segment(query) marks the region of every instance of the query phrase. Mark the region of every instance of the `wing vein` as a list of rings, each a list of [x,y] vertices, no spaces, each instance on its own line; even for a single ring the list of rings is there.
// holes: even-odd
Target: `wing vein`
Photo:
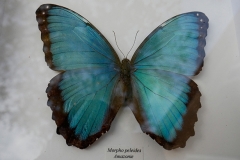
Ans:
[[[165,97],[154,92],[149,88],[144,85],[141,81],[142,80],[140,80],[134,75],[135,78],[145,87],[154,94],[167,100],[170,102],[171,102],[172,105],[175,106],[175,107],[179,113],[181,116],[182,114],[178,109],[177,107],[172,101]]]
[[[85,88],[84,87],[80,90],[75,91],[75,93],[71,93],[73,94],[66,99],[65,100],[65,101],[68,100],[68,99],[73,97],[74,95],[74,98],[76,93],[84,90]],[[81,81],[79,82],[77,82],[71,85],[66,88],[64,88],[64,90],[71,87],[78,85],[79,83],[83,83]],[[99,89],[99,90],[103,88],[104,87],[109,84],[110,83],[107,84]],[[113,76],[113,78],[116,77],[117,73]],[[70,91],[71,92],[66,92],[65,94],[72,92]],[[95,76],[102,74],[100,73]],[[83,96],[79,98],[85,97]],[[113,72],[115,71],[110,71]],[[88,93],[87,95],[89,95]],[[109,73],[110,73],[110,72],[109,71]],[[62,91],[63,91],[63,90],[62,89]],[[90,92],[90,94],[91,94],[91,93]]]
[[[147,58],[152,55],[153,55],[160,50],[166,46],[175,36],[175,33],[172,38],[163,46],[159,49],[151,54],[143,58],[138,61],[134,62],[134,64],[138,63],[143,60]]]
[[[85,42],[85,44],[89,46],[91,48],[97,53],[98,53],[103,56],[110,60],[116,64],[117,64],[114,59],[113,61],[112,59],[97,51],[91,46]],[[76,36],[80,39],[80,38],[77,34],[76,32],[72,31]]]

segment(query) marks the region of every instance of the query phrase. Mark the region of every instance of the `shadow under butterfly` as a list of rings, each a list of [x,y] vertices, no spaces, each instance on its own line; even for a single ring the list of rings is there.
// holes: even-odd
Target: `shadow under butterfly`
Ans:
[[[204,46],[206,45],[205,37],[207,36],[208,22],[208,18],[202,12],[191,12],[178,15],[168,20],[159,26],[149,35],[144,40],[135,52],[131,60],[125,59],[121,61],[112,47],[106,39],[90,22],[80,15],[64,7],[51,4],[43,4],[36,11],[36,17],[44,45],[43,50],[45,54],[45,59],[49,67],[54,70],[62,72],[51,80],[46,90],[49,99],[47,103],[53,111],[52,116],[57,125],[57,133],[62,135],[65,138],[68,145],[73,145],[82,149],[87,147],[93,143],[110,129],[111,124],[120,107],[129,105],[143,132],[147,134],[159,144],[168,150],[180,147],[185,147],[186,142],[189,137],[194,135],[194,125],[197,120],[197,111],[201,107],[200,100],[201,94],[195,82],[189,78],[198,74],[201,70],[203,66],[203,60],[205,56]]]

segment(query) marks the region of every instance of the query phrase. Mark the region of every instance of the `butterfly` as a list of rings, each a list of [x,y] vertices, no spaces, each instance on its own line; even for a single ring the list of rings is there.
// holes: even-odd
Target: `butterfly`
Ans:
[[[205,53],[204,48],[206,44],[205,36],[207,36],[208,20],[204,13],[198,12],[191,12],[178,15],[164,22],[149,34],[136,50],[131,60],[124,58],[121,62],[116,52],[104,36],[85,18],[73,11],[64,7],[52,4],[43,4],[36,10],[36,17],[41,34],[41,38],[44,44],[43,50],[47,64],[53,70],[61,72],[49,82],[46,92],[49,99],[47,105],[52,109],[52,119],[56,122],[57,128],[57,133],[61,135],[65,138],[68,145],[73,145],[81,149],[87,148],[110,129],[111,124],[121,106],[127,106],[131,109],[143,132],[148,135],[167,150],[185,146],[189,137],[194,135],[194,125],[197,120],[197,111],[201,107],[200,98],[201,94],[196,83],[190,78],[196,75],[202,70]]]

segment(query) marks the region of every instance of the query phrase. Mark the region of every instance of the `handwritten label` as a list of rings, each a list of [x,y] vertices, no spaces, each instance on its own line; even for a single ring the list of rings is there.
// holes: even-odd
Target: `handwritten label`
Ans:
[[[107,147],[106,150],[106,160],[114,160],[121,159],[138,160],[143,160],[143,149],[142,147],[138,148],[140,147]]]

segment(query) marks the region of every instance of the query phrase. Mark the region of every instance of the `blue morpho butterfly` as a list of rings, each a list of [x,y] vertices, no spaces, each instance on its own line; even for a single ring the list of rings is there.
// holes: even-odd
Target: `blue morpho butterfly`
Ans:
[[[55,121],[57,125],[57,133],[62,135],[65,138],[68,145],[73,145],[82,149],[89,146],[110,129],[110,125],[114,118],[120,107],[129,105],[143,132],[147,134],[158,143],[168,150],[180,147],[184,147],[188,138],[194,135],[194,125],[197,120],[197,111],[201,107],[200,100],[201,94],[195,82],[189,78],[199,73],[203,66],[203,60],[205,56],[204,46],[206,45],[205,37],[207,36],[208,18],[202,12],[191,12],[178,15],[168,20],[158,27],[148,35],[135,52],[131,60],[125,59],[121,61],[112,47],[106,39],[90,22],[80,15],[64,7],[51,4],[44,4],[39,7],[36,12],[36,17],[44,45],[43,49],[48,66],[52,69],[62,72],[51,80],[46,91],[49,99],[48,104],[51,108],[53,112],[52,117]]]

